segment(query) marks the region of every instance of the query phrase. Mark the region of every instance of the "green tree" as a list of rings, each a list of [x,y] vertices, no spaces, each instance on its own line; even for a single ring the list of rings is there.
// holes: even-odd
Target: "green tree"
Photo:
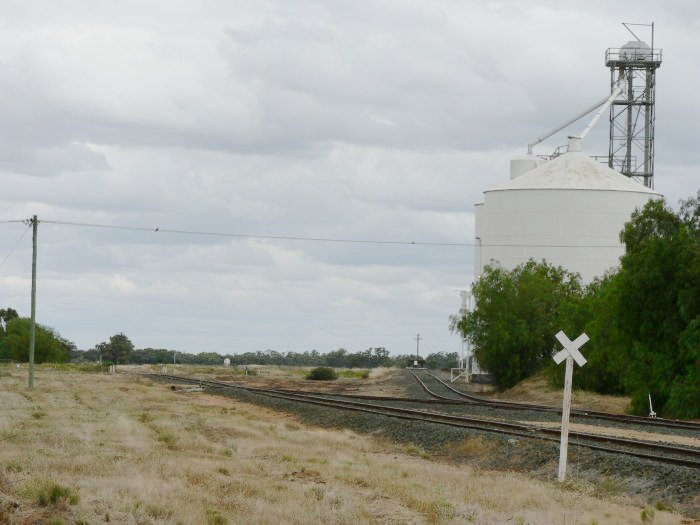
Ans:
[[[7,324],[4,336],[0,338],[0,358],[24,362],[29,361],[29,344],[31,324],[31,319],[17,317],[10,320]],[[51,328],[36,324],[35,337],[35,363],[50,362],[66,362],[69,357],[69,348],[74,345],[60,336],[56,331]]]
[[[102,342],[97,345],[96,348],[102,357],[103,361],[107,361],[115,364],[120,363],[124,364],[128,362],[130,354],[134,349],[134,345],[126,335],[121,332],[110,337],[108,342]]]
[[[622,375],[626,366],[623,349],[629,344],[629,338],[621,331],[618,320],[618,313],[622,306],[620,302],[620,276],[616,271],[595,280],[585,289],[585,293],[581,300],[572,302],[569,306],[573,312],[572,319],[574,332],[570,334],[573,338],[583,331],[590,337],[590,341],[581,349],[587,360],[587,364],[576,371],[573,377],[575,387],[607,394],[624,394],[624,387],[622,383]],[[552,361],[550,365],[550,376],[557,385],[563,385],[562,367],[557,365]]]
[[[325,354],[325,358],[326,364],[330,367],[342,367],[347,365],[348,354],[347,350],[343,348],[339,348],[338,350],[332,351]]]
[[[456,368],[458,364],[458,353],[456,352],[447,353],[443,351],[429,354],[425,359],[425,367],[432,369],[439,369],[446,370],[452,368]]]
[[[476,303],[475,309],[464,318],[453,317],[451,326],[471,341],[480,364],[492,374],[498,387],[507,389],[537,370],[551,355],[555,345],[555,333],[562,329],[573,332],[577,322],[576,317],[577,309],[571,306],[582,299],[583,293],[578,274],[570,273],[560,267],[555,267],[544,262],[539,263],[531,260],[509,271],[497,266],[487,266],[480,280],[471,287]]]
[[[375,347],[370,349],[372,352],[372,366],[380,366],[385,365],[390,362],[389,351],[384,347]]]
[[[700,191],[697,196],[683,203],[678,214],[669,209],[663,201],[650,201],[642,210],[635,212],[620,236],[626,247],[626,252],[621,261],[618,320],[620,329],[629,339],[629,344],[624,348],[626,361],[623,377],[624,388],[632,397],[633,409],[640,413],[646,411],[648,394],[652,395],[657,411],[661,414],[690,417],[700,417],[700,384],[698,380],[700,363],[700,337],[698,333],[700,321]]]
[[[5,334],[6,330],[7,323],[14,319],[19,318],[17,311],[12,308],[8,308],[4,309],[0,309],[0,338]]]

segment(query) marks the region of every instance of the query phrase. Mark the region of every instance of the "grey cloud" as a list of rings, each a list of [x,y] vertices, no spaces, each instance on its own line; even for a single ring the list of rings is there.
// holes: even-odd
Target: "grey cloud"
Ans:
[[[208,0],[204,2],[43,3],[6,5],[0,42],[0,204],[5,218],[23,218],[37,212],[44,219],[269,235],[470,242],[473,235],[472,207],[485,190],[508,179],[508,159],[524,153],[526,143],[604,95],[610,86],[603,53],[628,39],[620,20],[655,18],[665,58],[658,75],[657,140],[657,187],[672,203],[697,191],[696,116],[692,90],[698,79],[694,65],[698,19],[694,2],[677,2],[662,11],[650,0],[617,4],[595,0],[583,6],[557,1],[366,3],[311,1],[252,3]],[[227,239],[63,227],[40,225],[40,319],[86,348],[118,331],[126,331],[138,346],[164,346],[186,350],[327,349],[387,345],[392,352],[411,351],[415,332],[425,335],[427,350],[456,350],[459,341],[447,332],[447,318],[460,304],[454,289],[471,279],[472,247],[423,248]],[[28,312],[28,239],[0,271],[0,301]],[[605,153],[608,131],[602,122],[584,146],[589,153]],[[22,230],[0,226],[0,257],[6,254]],[[565,140],[566,131],[536,149],[546,154]]]
[[[6,142],[0,150],[0,171],[11,172],[37,176],[54,176],[66,173],[81,172],[91,170],[107,170],[111,169],[105,155],[92,149],[89,145],[73,143],[62,145],[57,145],[44,148],[27,148],[20,144]]]

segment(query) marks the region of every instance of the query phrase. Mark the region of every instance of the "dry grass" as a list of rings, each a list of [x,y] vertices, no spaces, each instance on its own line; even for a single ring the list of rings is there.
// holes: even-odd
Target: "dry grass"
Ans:
[[[25,376],[15,373],[0,379],[0,523],[63,523],[196,524],[418,523],[543,524],[639,523],[642,509],[622,502],[597,499],[574,488],[536,481],[523,475],[486,472],[437,462],[419,448],[394,445],[348,431],[334,431],[306,426],[289,416],[226,398],[199,393],[172,393],[166,385],[129,377],[39,370],[36,391],[26,391]],[[461,449],[464,455],[485,453],[488,442],[466,440]],[[680,517],[663,510],[654,511],[653,524],[679,523]],[[42,411],[40,419],[31,414]]]
[[[451,457],[458,457],[477,458],[487,456],[493,451],[495,447],[494,443],[481,436],[464,438],[464,440],[448,444],[446,448]]]
[[[552,388],[548,383],[543,373],[538,373],[532,377],[524,380],[514,387],[494,397],[501,399],[559,406],[562,402],[562,388]],[[572,394],[572,407],[617,413],[625,413],[631,400],[627,397],[597,394],[593,392],[575,390]]]
[[[377,367],[370,370],[369,379],[381,380],[386,379],[395,373],[396,373],[396,369],[392,368],[384,367]]]
[[[307,380],[306,376],[313,367],[262,365],[249,365],[248,369],[256,374],[246,376],[240,368],[216,366],[178,365],[167,365],[168,373],[208,378],[224,381],[244,382],[258,388],[275,388],[298,389],[319,392],[348,393],[359,393],[371,395],[394,396],[406,396],[405,390],[393,381],[394,376],[401,373],[401,369],[382,367],[371,369],[350,369],[338,368],[339,378],[333,381],[319,381]],[[130,365],[121,367],[123,371],[148,372],[160,372],[160,365]]]

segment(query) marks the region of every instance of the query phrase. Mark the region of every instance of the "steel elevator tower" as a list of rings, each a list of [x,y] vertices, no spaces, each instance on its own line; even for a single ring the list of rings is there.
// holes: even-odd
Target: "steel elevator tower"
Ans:
[[[627,176],[637,180],[652,189],[654,185],[654,134],[655,112],[655,72],[661,65],[662,51],[654,48],[654,27],[651,23],[651,48],[634,34],[628,26],[648,24],[623,24],[637,38],[628,42],[620,48],[611,48],[606,51],[605,60],[611,72],[611,93],[616,89],[621,78],[624,89],[612,103],[609,116],[610,130],[608,163],[609,167]]]

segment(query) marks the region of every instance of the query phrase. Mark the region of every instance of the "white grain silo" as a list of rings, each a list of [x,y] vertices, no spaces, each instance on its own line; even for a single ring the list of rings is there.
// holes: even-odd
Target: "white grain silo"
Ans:
[[[586,283],[617,265],[624,250],[619,234],[635,209],[643,207],[650,199],[661,198],[661,194],[653,190],[655,74],[661,63],[661,51],[653,46],[653,23],[651,48],[640,40],[629,42],[619,49],[609,49],[606,53],[606,64],[611,70],[611,93],[582,112],[541,136],[528,145],[528,156],[511,161],[511,179],[501,186],[484,192],[484,201],[475,205],[475,253],[474,276],[478,278],[487,264],[497,262],[505,268],[511,269],[529,259],[542,260],[578,273]],[[606,166],[580,152],[582,141],[610,107],[610,147]],[[533,147],[595,110],[596,114],[579,135],[569,137],[567,152],[544,158],[533,155]]]
[[[570,151],[513,178],[501,186],[484,192],[484,200],[475,206],[476,224],[475,277],[481,275],[484,266],[496,260],[504,268],[511,269],[529,259],[542,260],[580,274],[586,283],[607,270],[619,264],[619,258],[624,252],[624,245],[620,243],[619,234],[635,209],[640,208],[650,199],[662,197],[659,193],[613,170],[578,151]]]

